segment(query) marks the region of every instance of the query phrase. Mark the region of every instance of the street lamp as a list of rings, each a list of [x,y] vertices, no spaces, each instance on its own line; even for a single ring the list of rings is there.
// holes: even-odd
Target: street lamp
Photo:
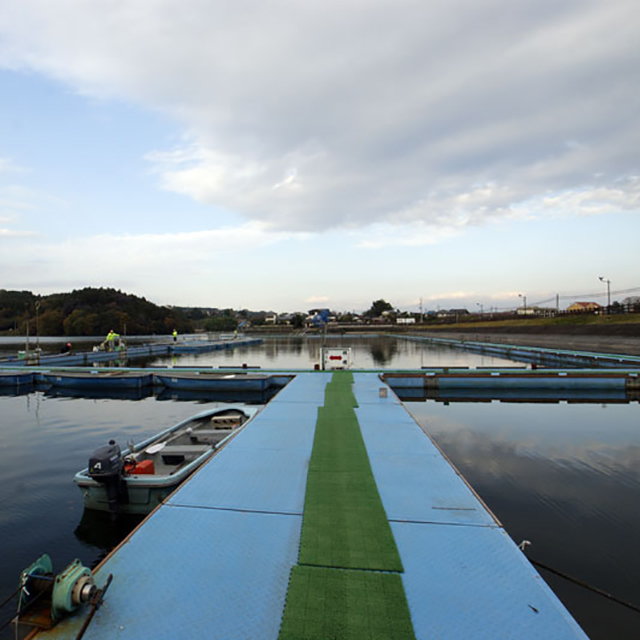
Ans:
[[[606,283],[607,287],[607,313],[609,313],[611,304],[610,297],[610,280],[606,279],[601,276],[599,276],[599,280],[602,282]]]
[[[521,299],[522,297],[523,301],[524,315],[528,314],[527,313],[527,308],[526,295],[520,294],[518,294]]]

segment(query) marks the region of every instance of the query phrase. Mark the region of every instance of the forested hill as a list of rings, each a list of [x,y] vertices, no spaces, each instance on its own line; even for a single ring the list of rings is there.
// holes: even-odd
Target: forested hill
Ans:
[[[121,334],[157,334],[170,333],[175,328],[181,333],[192,332],[191,322],[180,310],[156,305],[142,298],[109,288],[86,288],[68,293],[60,293],[42,296],[26,291],[8,291],[0,288],[0,333],[7,335],[25,335],[28,322],[30,335],[51,336],[99,336],[113,330]]]

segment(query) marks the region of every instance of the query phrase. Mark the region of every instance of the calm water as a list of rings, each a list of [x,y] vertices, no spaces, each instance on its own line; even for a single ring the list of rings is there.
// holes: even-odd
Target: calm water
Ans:
[[[357,338],[327,336],[326,347],[352,347],[353,369],[418,369],[424,366],[467,366],[471,367],[490,366],[512,366],[519,364],[510,360],[477,354],[470,354],[444,346],[426,348],[422,345],[411,342],[389,338]],[[266,338],[262,344],[239,347],[235,349],[190,355],[181,355],[178,361],[171,357],[162,357],[146,361],[147,366],[164,365],[172,363],[182,366],[239,366],[243,364],[264,368],[295,369],[309,369],[321,361],[321,350],[323,343],[322,338],[286,338],[272,339]]]
[[[517,543],[524,539],[532,541],[529,556],[633,602],[640,602],[640,561],[634,547],[640,536],[640,409],[638,403],[524,403],[489,402],[479,403],[420,401],[413,399],[405,404],[475,488]],[[62,570],[75,556],[91,567],[138,522],[134,519],[114,525],[107,518],[83,511],[81,496],[72,479],[74,473],[85,466],[90,452],[113,436],[122,444],[131,439],[138,441],[216,402],[244,399],[217,395],[201,400],[164,395],[135,399],[60,397],[42,390],[18,395],[0,395],[0,602],[16,589],[19,573],[44,551],[52,555],[55,570]],[[330,339],[328,346],[353,346],[356,368],[418,368],[422,366],[491,366],[516,364],[505,360],[440,347],[436,349],[393,339]],[[320,340],[267,340],[264,345],[184,357],[155,359],[148,364],[168,365],[225,366],[244,364],[266,368],[311,368],[319,359]],[[543,575],[592,639],[640,638],[640,616],[550,575]]]
[[[601,588],[628,602],[640,604],[640,557],[636,548],[640,532],[640,408],[637,402],[629,404],[571,404],[567,403],[531,404],[497,402],[485,403],[444,403],[428,400],[424,402],[407,402],[406,406],[422,427],[437,443],[500,520],[515,542],[532,541],[526,552],[530,558]],[[637,639],[640,635],[640,615],[540,569],[543,576],[592,639]]]

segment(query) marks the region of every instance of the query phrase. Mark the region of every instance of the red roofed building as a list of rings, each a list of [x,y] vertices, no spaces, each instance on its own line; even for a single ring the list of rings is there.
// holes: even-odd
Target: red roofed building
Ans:
[[[602,309],[601,305],[595,302],[575,302],[567,308],[567,312],[594,312]]]

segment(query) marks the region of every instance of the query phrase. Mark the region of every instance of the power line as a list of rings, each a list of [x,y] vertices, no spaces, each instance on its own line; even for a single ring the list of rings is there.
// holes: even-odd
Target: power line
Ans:
[[[575,294],[558,294],[544,300],[528,303],[527,307],[534,307],[558,301],[565,301],[592,298],[600,298],[605,297],[608,295],[606,291],[598,291],[598,292]],[[633,293],[640,292],[640,286],[627,289],[612,291],[608,294],[611,296],[617,295],[618,296]],[[520,305],[509,305],[511,306],[499,307],[492,307],[496,312],[513,310],[519,308]]]

